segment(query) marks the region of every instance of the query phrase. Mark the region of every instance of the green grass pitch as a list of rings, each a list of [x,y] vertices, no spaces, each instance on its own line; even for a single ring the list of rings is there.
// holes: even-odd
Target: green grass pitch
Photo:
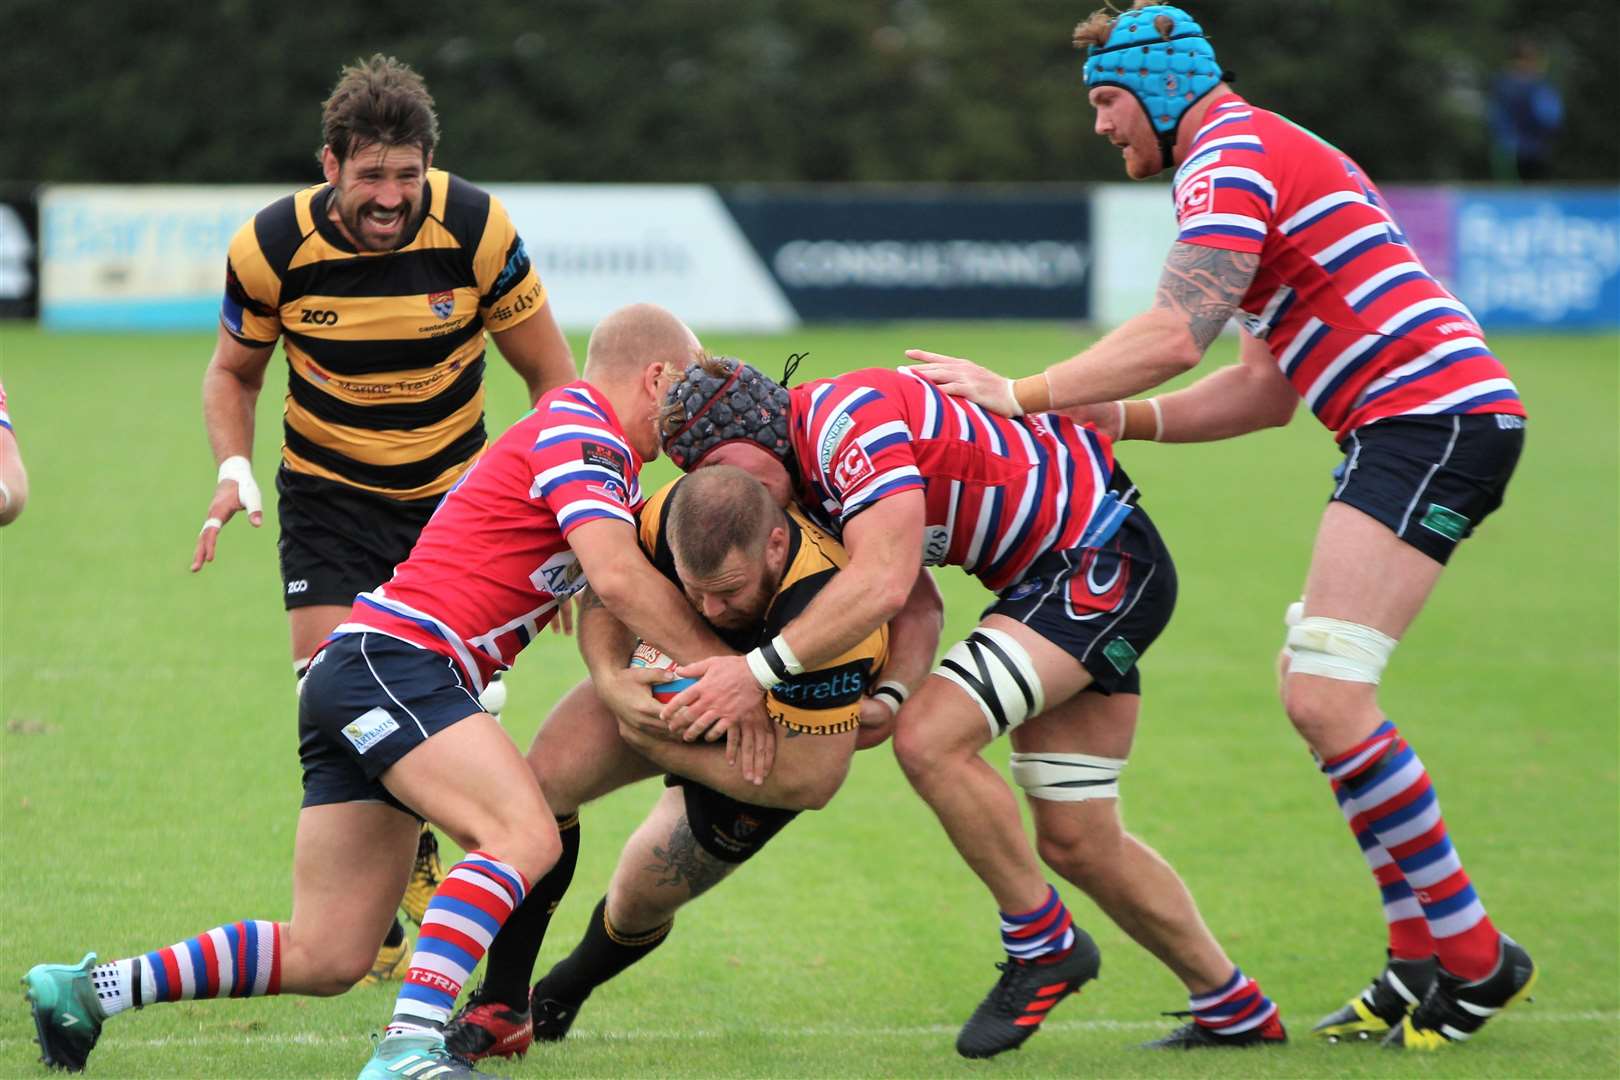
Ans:
[[[956,1058],[953,1032],[993,981],[999,955],[994,906],[906,784],[886,746],[860,756],[843,791],[825,811],[803,817],[760,858],[684,912],[667,946],[592,998],[570,1040],[496,1072],[540,1076],[1291,1076],[1546,1077],[1620,1075],[1620,809],[1617,805],[1617,337],[1494,337],[1532,412],[1526,456],[1503,509],[1461,551],[1391,665],[1382,700],[1430,766],[1458,847],[1495,921],[1531,948],[1543,971],[1535,1002],[1509,1013],[1471,1044],[1422,1060],[1361,1045],[1313,1046],[1308,1027],[1379,970],[1383,937],[1375,889],[1322,780],[1274,701],[1271,668],[1285,605],[1297,596],[1336,449],[1303,411],[1289,428],[1209,446],[1124,445],[1122,455],[1178,560],[1183,590],[1172,627],[1146,658],[1144,719],[1122,789],[1127,823],[1180,869],[1226,948],[1280,1002],[1295,1039],[1287,1048],[1239,1054],[1160,1056],[1133,1047],[1175,1024],[1159,1012],[1186,1007],[1179,983],[1110,925],[1073,886],[1063,893],[1104,949],[1103,975],[1018,1053],[984,1064]],[[217,563],[195,578],[185,572],[214,481],[198,401],[212,336],[58,336],[0,324],[0,369],[34,490],[25,516],[0,536],[3,685],[0,791],[0,974],[15,980],[34,962],[132,955],[241,917],[286,919],[299,772],[273,513],[262,531],[231,523]],[[90,1077],[347,1077],[358,1071],[393,999],[385,987],[336,998],[180,1003],[113,1018],[90,1062]],[[776,371],[788,351],[809,349],[801,377],[899,361],[906,345],[961,353],[1019,375],[1073,351],[1089,338],[1059,325],[906,324],[809,329],[777,338],[712,337],[707,343]],[[574,944],[625,837],[656,795],[646,784],[587,808],[578,874],[540,960],[548,966]],[[509,731],[524,747],[553,700],[583,672],[570,640],[546,635],[522,657],[510,681]],[[26,1008],[18,992],[0,1012],[0,1077],[41,1075]],[[257,476],[270,490],[284,376],[278,359],[258,410]],[[947,643],[970,626],[988,594],[957,570],[938,572],[949,609]],[[492,356],[489,424],[497,432],[523,410],[520,383]],[[1204,368],[1233,358],[1227,339]]]

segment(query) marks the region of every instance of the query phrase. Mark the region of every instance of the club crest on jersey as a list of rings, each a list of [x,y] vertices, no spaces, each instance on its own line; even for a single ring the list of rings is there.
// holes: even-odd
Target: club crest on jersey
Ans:
[[[846,493],[875,474],[875,469],[864,448],[857,443],[853,443],[850,447],[840,453],[833,471],[833,480],[839,490]]]
[[[442,291],[429,294],[427,298],[430,309],[435,317],[442,320],[447,318],[453,313],[455,305],[454,295],[452,291]]]
[[[1182,216],[1204,212],[1209,207],[1212,191],[1211,179],[1204,175],[1197,175],[1188,180],[1177,195],[1177,212]]]
[[[629,504],[628,495],[624,485],[616,479],[603,479],[603,481],[586,484],[587,490],[611,500],[625,505]]]

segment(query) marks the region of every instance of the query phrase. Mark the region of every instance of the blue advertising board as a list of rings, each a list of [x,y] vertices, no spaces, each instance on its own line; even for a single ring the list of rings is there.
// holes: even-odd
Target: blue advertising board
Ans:
[[[1620,326],[1620,191],[1561,189],[1480,194],[1462,188],[1455,193],[1453,288],[1485,327],[1493,329],[1610,329]]]

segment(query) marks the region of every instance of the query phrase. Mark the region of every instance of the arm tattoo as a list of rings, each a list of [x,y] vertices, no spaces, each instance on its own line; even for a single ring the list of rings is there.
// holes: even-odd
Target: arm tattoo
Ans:
[[[1200,350],[1206,349],[1229,319],[1247,291],[1259,264],[1259,254],[1230,251],[1177,242],[1168,256],[1157,291],[1155,306],[1178,313],[1186,319],[1190,333]]]
[[[694,898],[706,891],[729,874],[731,866],[711,856],[699,846],[689,824],[687,817],[683,814],[676,823],[665,846],[654,846],[653,852],[658,861],[650,864],[644,868],[660,875],[657,885],[688,889],[690,897]]]
[[[606,606],[588,585],[582,589],[578,595],[579,610],[582,615],[584,611],[596,608],[600,608]]]

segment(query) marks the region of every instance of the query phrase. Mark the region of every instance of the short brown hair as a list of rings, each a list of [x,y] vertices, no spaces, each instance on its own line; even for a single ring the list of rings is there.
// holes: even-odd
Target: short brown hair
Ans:
[[[746,471],[732,466],[718,465],[701,468],[682,478],[672,493],[666,519],[671,549],[685,570],[703,578],[714,575],[733,551],[740,550],[751,556],[760,553],[771,530],[784,522],[784,515],[762,483]]]
[[[401,60],[378,53],[344,68],[339,80],[323,106],[323,140],[341,164],[354,151],[371,144],[421,147],[425,158],[433,152],[440,134],[433,100],[421,76]]]
[[[1073,34],[1073,44],[1079,49],[1104,46],[1112,32],[1117,16],[1125,11],[1110,4],[1095,11],[1075,27]],[[1130,10],[1134,10],[1163,2],[1163,0],[1135,0]],[[1168,29],[1156,20],[1155,26],[1163,34],[1168,34]],[[1172,27],[1174,22],[1162,14],[1159,18]]]

